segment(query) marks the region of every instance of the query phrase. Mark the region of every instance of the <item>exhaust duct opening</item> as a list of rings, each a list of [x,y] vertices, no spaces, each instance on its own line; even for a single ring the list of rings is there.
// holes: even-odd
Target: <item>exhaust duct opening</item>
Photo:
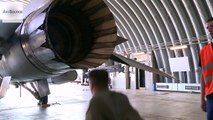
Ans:
[[[80,61],[86,57],[86,56],[91,50],[93,43],[94,42],[92,37],[93,31],[90,25],[88,18],[84,15],[82,11],[74,8],[74,7],[67,5],[64,5],[60,6],[54,7],[51,9],[50,7],[47,17],[45,21],[46,26],[46,30],[45,30],[48,36],[47,41],[47,46],[53,50],[55,54],[58,61],[60,61],[64,62],[69,65],[77,62]]]

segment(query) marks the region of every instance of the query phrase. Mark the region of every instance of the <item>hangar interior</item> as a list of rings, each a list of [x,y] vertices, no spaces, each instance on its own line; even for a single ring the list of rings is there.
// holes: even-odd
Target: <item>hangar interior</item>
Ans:
[[[206,20],[212,16],[212,8],[213,4],[211,0],[199,1],[191,0],[187,1],[181,0],[174,1],[168,0],[161,0],[157,1],[153,0],[134,0],[130,1],[126,0],[105,0],[113,15],[115,19],[118,30],[118,35],[128,40],[128,41],[117,46],[115,49],[116,52],[123,55],[129,55],[131,59],[137,58],[139,62],[153,63],[149,65],[158,69],[173,75],[177,78],[177,80],[169,79],[165,77],[161,77],[156,75],[153,76],[154,82],[152,83],[185,83],[182,85],[191,85],[196,87],[190,90],[199,91],[199,80],[200,76],[199,71],[199,52],[202,47],[210,41],[208,34],[205,28],[205,24]],[[188,69],[184,71],[179,70],[177,71],[171,71],[171,67],[172,63],[170,63],[170,58],[184,58],[187,62],[186,66],[183,66],[179,69],[184,69],[188,65]],[[172,90],[177,91],[171,86],[176,86],[176,84],[159,84],[159,90],[161,85],[169,85],[170,88],[162,90]],[[175,49],[173,50],[169,48],[176,46],[180,47],[185,46],[186,48]],[[149,56],[152,58],[150,60],[146,60],[147,57],[141,57],[144,56]],[[151,85],[147,85],[149,89]],[[183,91],[188,91],[183,88]],[[141,74],[145,73],[143,70]],[[181,64],[182,61],[177,64]],[[149,82],[150,80],[146,81]]]
[[[128,56],[133,59],[138,59],[138,61],[147,63],[147,64],[151,62],[150,66],[158,69],[167,73],[171,74],[177,78],[177,80],[159,76],[155,74],[153,76],[153,82],[149,84],[162,83],[182,83],[185,85],[192,84],[198,87],[200,75],[199,72],[199,52],[202,47],[210,41],[208,34],[205,28],[205,24],[206,20],[212,16],[213,12],[212,13],[213,2],[210,0],[200,1],[202,0],[187,0],[189,1],[181,0],[104,0],[111,11],[114,17],[116,23],[118,36],[128,40],[126,42],[122,43],[115,48],[115,52],[124,55]],[[23,5],[26,6],[30,3],[30,0],[22,0]],[[176,59],[176,62],[181,59],[175,67],[174,62]],[[186,47],[184,48],[179,48],[171,49],[171,47]],[[146,61],[147,56],[152,57]],[[180,68],[176,71],[175,69],[177,66]],[[140,74],[144,74],[144,71],[141,71]],[[182,66],[178,66],[180,63]],[[148,87],[150,88],[150,84]]]
[[[116,46],[114,52],[164,72],[172,75],[177,79],[173,79],[161,76],[142,70],[127,66],[124,73],[122,72],[113,72],[109,74],[113,80],[113,88],[118,89],[130,89],[128,88],[137,89],[144,87],[150,90],[182,91],[200,92],[200,82],[199,53],[201,48],[209,42],[211,41],[206,30],[206,21],[213,16],[213,0],[103,0],[112,13],[117,29],[117,35],[122,38],[126,39],[127,41]],[[199,102],[198,94],[192,94],[181,97],[175,101],[178,103],[171,107],[166,104],[173,104],[175,93],[171,93],[171,96],[167,95],[168,93],[146,93],[139,91],[139,93],[134,93],[134,91],[125,91],[123,92],[129,94],[130,100],[139,111],[147,118],[151,120],[161,119],[163,120],[180,119],[199,120],[204,118],[204,113],[200,113],[199,108],[195,107]],[[84,112],[87,104],[90,97],[86,95],[86,98],[78,96],[85,96],[77,92],[73,94],[79,98],[74,98],[83,110],[79,110],[78,116]],[[149,113],[148,109],[160,105],[163,101],[168,101],[162,105],[165,105],[164,109],[173,109],[174,107],[178,107],[177,111],[169,113],[170,116],[166,117],[168,112],[162,111],[158,108],[156,111],[152,109],[153,114]],[[6,118],[11,115],[10,110],[5,108],[1,114],[5,113]],[[68,100],[71,100],[71,107],[76,107],[71,93]],[[26,7],[32,0],[20,0]],[[33,112],[26,115],[27,116],[36,117],[37,112]],[[75,88],[84,91],[89,89],[84,86]],[[48,116],[49,118],[60,118],[62,113],[58,116]],[[43,113],[43,111],[38,111],[42,113],[42,119],[47,119]],[[145,112],[138,107],[144,107],[148,110]],[[0,0],[2,2],[9,1],[13,2],[16,0]],[[142,104],[141,101],[145,102],[150,101],[147,105]],[[55,114],[54,108],[48,110]],[[185,106],[190,106],[189,109],[184,110]],[[15,114],[12,119],[16,119],[14,118],[20,114]],[[72,0],[75,2],[82,1],[80,0]],[[168,100],[163,98],[165,96],[169,98]],[[67,99],[64,105],[68,105]],[[32,112],[36,108],[30,108]],[[197,116],[191,116],[198,112]],[[195,102],[190,103],[192,98]],[[159,101],[159,104],[152,104]],[[175,112],[179,113],[174,117]],[[8,102],[3,100],[3,104]],[[62,95],[63,99],[67,97]],[[186,102],[187,103],[183,103],[182,99]],[[65,114],[70,117],[69,113]],[[82,70],[78,73],[82,74]],[[185,111],[193,111],[189,113]],[[156,112],[158,114],[153,117]],[[159,97],[156,100],[155,96]],[[118,67],[124,67],[122,65]],[[143,97],[147,100],[142,99]]]
[[[209,0],[203,0],[205,1],[197,0],[129,0],[105,0],[108,6],[112,12],[114,16],[118,30],[118,35],[128,40],[128,41],[117,46],[115,50],[117,52],[124,55],[128,54],[132,59],[137,58],[139,54],[144,54],[151,57],[151,64],[150,65],[158,69],[174,75],[178,80],[153,75],[153,83],[161,83],[157,85],[157,89],[161,90],[180,91],[194,91],[199,92],[200,88],[199,87],[200,72],[199,65],[199,53],[201,48],[209,42],[211,41],[206,30],[205,24],[208,19],[212,17],[213,13],[213,1]],[[145,61],[147,57],[142,57],[142,55],[137,60],[141,62],[150,63],[150,60]],[[180,48],[178,49],[170,49],[175,46]],[[175,62],[172,62],[173,58],[177,58]],[[180,67],[176,71],[174,67]],[[150,88],[150,84],[146,87]],[[169,87],[165,88],[168,84]],[[175,87],[179,85],[181,87]],[[187,90],[187,85],[189,89]],[[181,60],[179,59],[184,58]]]
[[[130,54],[143,52],[144,53],[153,55],[153,61],[155,61],[156,67],[165,71],[172,74],[179,79],[181,83],[199,83],[199,52],[202,47],[210,40],[207,33],[205,28],[205,24],[206,20],[210,18],[213,14],[212,7],[213,9],[213,1],[209,0],[203,1],[199,0],[139,0],[106,0],[107,3],[113,14],[115,18],[118,29],[118,35],[128,39],[128,42],[123,43],[115,48],[117,52],[125,52]],[[176,58],[179,57],[188,57],[189,63],[190,71],[182,72],[171,72],[169,64],[169,58]],[[168,49],[173,46],[179,46],[181,45],[185,45],[188,47],[184,49],[174,50]],[[157,81],[159,82],[170,83],[178,82],[177,81],[166,79],[168,78],[162,78]]]

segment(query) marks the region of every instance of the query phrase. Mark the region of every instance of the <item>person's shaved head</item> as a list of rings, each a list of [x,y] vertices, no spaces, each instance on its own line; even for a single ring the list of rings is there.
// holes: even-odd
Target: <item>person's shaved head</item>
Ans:
[[[97,69],[95,70],[91,70],[93,71],[89,72],[89,78],[90,82],[91,82],[96,85],[99,86],[108,86],[109,78],[108,72],[105,70],[101,69]]]
[[[96,69],[91,71],[90,71],[88,76],[89,78],[90,84],[90,88],[93,94],[94,92],[95,94],[96,90],[108,90],[109,76],[107,71],[102,69]]]
[[[206,28],[208,32],[208,33],[211,37],[213,40],[213,17],[211,18],[209,18],[206,22]],[[213,41],[212,40],[212,42],[213,42]]]
[[[211,18],[210,18],[205,22],[208,22],[213,21],[213,17]]]

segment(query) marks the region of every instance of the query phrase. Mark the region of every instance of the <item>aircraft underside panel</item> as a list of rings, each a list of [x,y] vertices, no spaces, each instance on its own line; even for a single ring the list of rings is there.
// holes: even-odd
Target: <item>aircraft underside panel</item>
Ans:
[[[11,76],[7,76],[3,78],[0,85],[0,99],[4,97],[9,87],[10,82],[11,78]]]
[[[50,78],[49,81],[50,83],[57,84],[61,84],[69,82],[73,82],[75,79],[76,81],[76,79],[78,75],[76,71],[71,71],[67,72],[64,74],[54,77]]]

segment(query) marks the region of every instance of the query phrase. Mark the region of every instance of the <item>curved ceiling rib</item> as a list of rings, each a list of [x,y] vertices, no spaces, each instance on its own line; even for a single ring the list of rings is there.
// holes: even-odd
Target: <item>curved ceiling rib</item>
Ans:
[[[198,14],[194,4],[193,1],[191,1],[183,0],[184,7],[185,7],[188,14],[191,22],[192,22],[192,27],[195,31],[196,37],[199,38],[199,34],[200,35],[204,34],[203,31],[202,27],[203,29],[202,23],[203,22],[201,22],[199,17],[196,17],[200,14]]]
[[[2,2],[22,2],[20,3],[24,6],[27,6],[30,2],[32,0],[0,0]]]
[[[194,0],[194,1],[196,8],[198,11],[200,18],[202,21],[203,28],[205,28],[205,25],[206,20],[210,18],[211,17],[210,12],[208,8],[213,5],[211,4],[212,2],[211,3],[209,2],[208,6],[207,3],[204,1]],[[206,30],[207,29],[204,29],[205,33],[208,34]],[[204,45],[203,43],[202,46]]]
[[[163,22],[163,23],[160,24],[164,24],[166,28],[165,28],[166,30],[164,31],[168,32],[168,36],[169,35],[167,39],[165,37],[166,42],[172,42],[173,46],[175,42],[174,40],[178,39],[177,32],[175,30],[171,20],[168,15],[165,8],[164,7],[160,1],[155,1],[157,0],[153,1],[152,2],[154,6],[157,10],[158,13],[159,11],[159,14]],[[162,5],[159,5],[160,4]]]
[[[124,37],[126,32],[122,27],[121,29],[122,25],[121,26],[119,22],[116,23],[118,30],[118,35],[120,36],[124,36],[122,37],[126,38]],[[121,44],[116,46],[121,49],[119,49],[120,51],[118,52],[128,51],[127,48],[129,48],[124,46],[131,46],[127,44],[129,43],[124,42],[126,43],[121,43]],[[117,16],[116,18],[118,18]],[[116,21],[118,21],[117,19]]]
[[[141,40],[141,36],[139,36],[140,33],[138,32],[138,28],[136,24],[139,24],[135,22],[134,19],[136,17],[133,17],[134,13],[133,15],[132,10],[130,6],[127,6],[125,2],[121,2],[117,1],[117,2],[120,6],[121,7],[122,7],[125,13],[129,18],[127,23],[129,23],[129,25],[133,34],[135,37],[136,38],[132,41],[135,41],[132,43],[135,43],[136,48],[136,52],[138,52],[142,49],[141,45],[144,44],[143,41],[138,42],[140,41],[138,40]],[[130,12],[127,12],[128,11]]]
[[[213,15],[213,1],[211,0],[206,0],[206,1],[208,5],[208,9],[210,10],[211,14],[212,17]],[[195,0],[195,1],[196,1],[197,0]]]
[[[195,3],[192,1],[183,1],[183,2],[188,13],[190,17],[191,22],[192,20],[193,27],[195,30],[197,41],[200,42],[200,37],[204,35],[205,35],[203,23],[204,19],[203,21],[200,17],[196,17],[200,15],[200,11],[198,10],[196,6],[197,2]],[[200,50],[202,47],[202,45],[200,44],[198,44]]]
[[[162,1],[156,0],[152,1],[152,2],[154,6],[157,10],[158,13],[159,11],[159,14],[163,22],[164,23],[160,23],[166,26],[164,27],[166,27],[164,31],[168,32],[168,34],[167,38],[164,37],[165,41],[166,40],[166,44],[168,43],[169,45],[174,46],[175,46],[175,41],[173,41],[178,39],[177,32],[176,32],[171,20],[168,15],[166,9],[161,2]],[[170,54],[169,57],[169,58],[181,56],[179,51],[170,51],[171,56]],[[181,80],[180,77],[181,79],[181,74],[179,71],[178,74],[173,73],[173,74],[176,78]],[[173,83],[175,82],[173,79]]]
[[[199,35],[203,34],[202,29],[200,29],[202,24],[203,23],[199,21],[199,17],[195,17],[199,15],[196,12],[195,6],[193,2],[194,1],[188,1],[184,0],[186,1],[182,1],[184,6],[186,10],[186,13],[188,17],[184,18],[182,18],[186,21],[183,23],[187,23],[183,26],[185,26],[186,31],[190,31],[191,32],[187,34],[187,36],[188,40],[187,40],[190,47],[190,50],[192,54],[189,53],[188,55],[192,55],[193,56],[189,58],[197,58],[195,59],[190,59],[190,62],[193,62],[194,66],[193,64],[194,67],[190,66],[192,70],[193,70],[197,69],[198,63],[197,54],[196,49],[197,51],[197,44],[192,43],[195,42],[197,42],[199,38]],[[198,75],[194,74],[194,72],[191,72],[192,76],[196,75],[196,79],[193,79],[197,81],[199,80],[199,79]],[[192,24],[192,26],[186,26],[186,24]],[[189,83],[190,81],[189,76],[188,76],[189,78],[187,79]],[[194,33],[196,37],[194,38],[193,39],[194,35],[193,35]],[[194,80],[193,82],[195,82]],[[187,21],[189,22],[186,22]]]
[[[143,34],[140,29],[142,28],[140,24],[141,24],[141,23],[138,18],[136,11],[138,11],[134,8],[136,8],[132,2],[133,1],[125,1],[126,5],[127,5],[126,7],[130,6],[129,7],[130,10],[131,8],[131,12],[127,15],[129,15],[131,19],[133,24],[135,25],[136,29],[134,29],[133,33],[135,33],[137,37],[135,38],[137,38],[137,42],[139,46],[139,49],[142,50],[143,50],[142,44],[144,47],[145,45],[145,50],[149,49],[148,48],[148,45],[145,39],[144,40],[142,34],[143,36]],[[125,11],[125,12],[129,13],[126,11]]]
[[[135,33],[133,31],[135,27],[132,23],[131,21],[131,17],[127,14],[126,9],[128,8],[125,8],[125,6],[120,5],[119,1],[113,1],[115,2],[117,6],[115,6],[119,9],[122,9],[122,11],[120,11],[123,17],[124,17],[123,20],[125,21],[123,21],[125,24],[126,29],[128,29],[130,36],[132,40],[132,42],[130,42],[131,48],[131,50],[127,52],[129,53],[134,52],[138,52],[137,49],[138,43],[134,41],[136,40],[134,39],[138,39],[135,37],[137,37]],[[128,11],[130,11],[129,9]]]
[[[187,49],[187,55],[189,58],[189,63],[193,65],[190,66],[191,71],[190,72],[187,72],[187,82],[190,83],[190,79],[195,80],[194,76],[194,72],[191,72],[196,70],[195,69],[195,67],[198,66],[198,59],[195,57],[197,53],[196,52],[195,47],[191,46],[192,42],[191,38],[195,37],[195,33],[193,28],[192,26],[193,26],[188,14],[187,13],[186,9],[181,1],[172,1],[172,2],[176,9],[178,13],[178,14],[180,17],[182,23],[187,36],[187,41],[189,45],[190,43],[189,49]],[[199,79],[197,75],[196,76],[196,80],[198,80]],[[192,59],[193,58],[195,59]]]
[[[133,51],[134,53],[135,49],[139,51],[153,51],[155,57],[157,62],[157,68],[165,68],[165,71],[169,73],[170,69],[168,65],[169,58],[174,57],[179,57],[188,56],[190,64],[190,72],[185,72],[173,73],[180,81],[188,83],[199,83],[199,75],[196,71],[198,66],[199,57],[198,59],[199,50],[206,44],[207,40],[206,38],[205,21],[213,15],[213,0],[187,0],[189,1],[183,0],[105,0],[112,8],[113,13],[116,18],[117,25],[121,25],[122,27],[119,26],[120,31],[122,31],[124,36],[129,40],[129,46],[124,46]],[[171,46],[176,46],[181,44],[188,45],[189,48],[180,50],[172,51],[168,49]],[[131,47],[139,47],[139,48],[133,48]]]
[[[167,41],[165,41],[171,39],[167,36],[169,36],[166,28],[158,12],[155,8],[151,1],[144,1],[144,4],[148,10],[153,20],[153,22],[151,23],[154,29],[151,29],[157,31],[156,35],[154,34],[156,38],[156,39],[160,40],[160,44],[162,44],[159,46],[163,46],[167,44]],[[171,58],[171,51],[170,51],[167,49],[165,49],[161,48],[164,56],[163,59],[164,63],[165,62],[164,66],[163,67],[166,71],[170,73],[170,69],[168,64],[165,63],[168,63],[169,63],[168,58]]]
[[[140,25],[139,26],[141,25],[142,26],[141,29],[142,33],[144,33],[142,36],[146,39],[144,40],[149,42],[146,42],[150,45],[149,50],[146,51],[149,51],[153,49],[153,45],[154,46],[157,44],[155,40],[153,40],[153,35],[150,27],[148,23],[146,18],[145,17],[142,12],[143,11],[136,1],[132,1],[134,6],[137,6],[133,8],[137,9],[138,13],[137,11],[138,20],[140,21]],[[157,58],[161,58],[161,54],[160,56],[159,51],[158,52],[155,50],[153,50],[154,56]],[[158,65],[162,64],[161,59],[156,59],[157,65]]]
[[[129,52],[128,51],[127,49],[131,49],[131,47],[129,43],[132,41],[130,40],[131,38],[130,34],[126,28],[124,23],[122,22],[124,21],[123,18],[123,17],[120,12],[116,9],[115,10],[115,6],[111,3],[111,1],[106,2],[109,4],[107,4],[114,15],[116,23],[120,28],[121,28],[123,29],[119,29],[120,33],[124,33],[125,34],[121,34],[121,36],[129,40],[129,41],[122,44],[125,49],[124,50],[124,51],[120,51],[120,52],[124,52],[125,51],[125,52]],[[126,43],[126,47],[125,45]]]
[[[149,40],[153,42],[154,44],[152,45],[153,49],[155,47],[159,48],[159,50],[155,50],[158,55],[157,59],[158,59],[159,62],[158,67],[160,68],[164,68],[165,65],[166,67],[165,63],[166,65],[164,58],[166,58],[166,56],[162,51],[162,46],[159,44],[162,43],[163,40],[159,37],[162,37],[158,34],[160,34],[158,29],[151,15],[144,4],[143,5],[143,1],[136,1],[136,6],[137,4],[139,8],[140,7],[141,14],[144,16],[146,23],[144,23],[148,26],[144,29],[147,29],[148,32],[147,33],[148,37],[149,35]],[[154,31],[156,32],[153,32]]]
[[[167,12],[169,17],[170,18],[177,33],[178,39],[173,40],[175,41],[175,45],[173,46],[179,45],[183,38],[186,38],[186,32],[185,34],[184,29],[179,16],[176,10],[171,1],[165,0],[163,0],[161,1]],[[185,49],[183,50],[179,50],[179,52],[180,56],[178,57],[186,56],[186,51]],[[184,80],[184,74],[181,72],[179,72],[179,80],[182,81]]]
[[[130,44],[130,48],[128,49],[132,50],[127,52],[129,52],[134,51],[132,52],[137,52],[136,46],[134,42],[135,38],[135,36],[133,32],[132,33],[133,29],[132,26],[129,24],[130,20],[128,19],[130,19],[123,9],[125,8],[121,7],[120,6],[117,2],[118,1],[109,1],[111,5],[112,5],[114,10],[111,11],[115,11],[120,14],[118,15],[122,16],[118,19],[121,19],[118,21],[124,25],[123,27],[126,31],[128,35],[128,36],[127,38],[132,40],[127,42]]]
[[[143,7],[141,7],[142,3],[139,1],[133,1],[133,2],[140,12],[138,15],[139,16],[140,16],[139,20],[143,22],[141,23],[146,34],[144,35],[147,36],[151,46],[150,45],[151,49],[154,49],[154,48],[157,44],[159,48],[160,47],[155,38],[154,39],[154,35],[150,26],[148,17],[146,15]],[[154,50],[153,50],[154,54],[155,55],[157,64],[159,68],[162,67],[163,67],[162,64],[162,60],[161,58],[163,57],[159,50],[158,51]]]

